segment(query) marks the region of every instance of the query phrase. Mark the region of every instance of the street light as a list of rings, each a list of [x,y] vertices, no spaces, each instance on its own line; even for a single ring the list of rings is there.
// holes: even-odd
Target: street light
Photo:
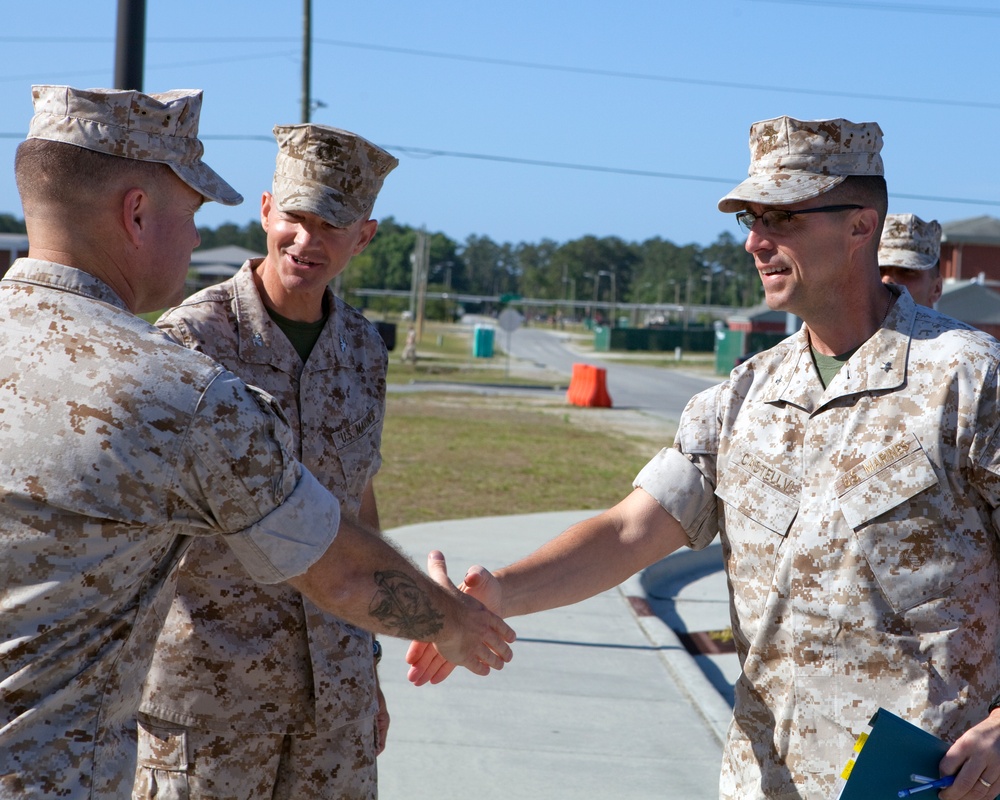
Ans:
[[[608,276],[611,280],[611,295],[610,314],[611,327],[615,328],[615,309],[617,292],[616,291],[616,277],[613,271],[602,270],[597,272],[597,277],[595,280],[595,303],[596,301],[596,292],[597,282],[600,276]]]
[[[587,314],[592,322],[596,314],[596,306],[598,298],[598,288],[599,274],[585,272],[581,275],[585,278],[592,278],[594,283],[593,292],[593,298],[592,305],[587,310]]]

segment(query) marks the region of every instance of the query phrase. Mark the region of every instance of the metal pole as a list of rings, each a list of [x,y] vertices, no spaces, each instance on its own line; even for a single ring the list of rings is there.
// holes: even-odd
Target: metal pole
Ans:
[[[311,107],[311,0],[303,0],[303,45],[302,80],[301,123],[310,123]]]
[[[118,7],[115,66],[114,71],[114,89],[130,89],[142,91],[143,82],[145,24],[145,0],[119,0]]]

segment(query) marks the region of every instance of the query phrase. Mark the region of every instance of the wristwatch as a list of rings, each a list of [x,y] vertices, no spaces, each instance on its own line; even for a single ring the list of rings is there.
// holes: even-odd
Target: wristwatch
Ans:
[[[992,701],[988,707],[988,714],[991,714],[995,709],[1000,708],[1000,695],[997,695]]]
[[[373,659],[375,664],[378,664],[380,661],[383,653],[381,644],[378,640],[373,638]]]

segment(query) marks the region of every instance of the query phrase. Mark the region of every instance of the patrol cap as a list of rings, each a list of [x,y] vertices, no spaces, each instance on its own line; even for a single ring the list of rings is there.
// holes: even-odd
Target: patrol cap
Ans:
[[[719,211],[738,212],[752,203],[767,205],[787,205],[813,198],[833,188],[849,176],[883,176],[884,170],[881,155],[882,131],[876,122],[854,123],[844,119],[802,121],[786,116],[754,123],[750,129],[749,143],[751,155],[749,177],[718,202]]]
[[[158,94],[145,94],[135,90],[97,89],[82,90],[60,85],[37,85],[32,87],[34,112],[26,138],[63,142],[93,151],[141,161],[166,164],[187,185],[208,199],[228,205],[237,205],[243,201],[242,196],[201,160],[205,148],[197,136],[202,97],[201,90],[174,90]]]
[[[889,214],[886,218],[878,250],[879,267],[899,267],[916,270],[928,270],[937,265],[940,257],[940,244],[942,229],[936,219],[928,222],[912,214]]]
[[[399,164],[398,159],[376,145],[353,133],[332,127],[305,123],[294,125],[277,125],[272,129],[279,147],[272,187],[272,193],[278,209],[284,211],[299,211],[314,214],[336,227],[347,227],[370,212],[386,175]]]

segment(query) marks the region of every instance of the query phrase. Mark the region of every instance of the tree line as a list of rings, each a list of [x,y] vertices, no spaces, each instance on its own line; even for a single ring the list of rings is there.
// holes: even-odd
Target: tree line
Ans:
[[[586,236],[560,244],[547,238],[537,243],[498,243],[486,236],[472,235],[460,243],[441,233],[428,233],[429,255],[428,291],[492,296],[515,295],[532,298],[579,301],[582,306],[591,300],[640,303],[709,304],[742,307],[755,305],[762,301],[762,291],[752,257],[744,251],[742,242],[725,231],[710,246],[678,245],[659,237],[631,243],[617,237]],[[366,250],[353,260],[340,282],[343,293],[360,288],[410,291],[412,275],[411,254],[415,251],[418,229],[398,223],[391,216],[380,220],[378,234]],[[266,251],[266,237],[258,221],[254,220],[242,225],[227,222],[215,228],[199,227],[202,250],[234,244],[261,253]],[[25,233],[23,221],[8,214],[0,214],[0,232]]]
[[[560,244],[547,238],[537,243],[498,243],[486,236],[471,235],[460,243],[441,233],[428,233],[429,253],[428,291],[494,296],[512,295],[543,299],[576,300],[583,306],[590,300],[642,303],[708,304],[744,307],[758,304],[763,296],[752,257],[745,252],[742,242],[725,231],[707,248],[692,244],[680,246],[658,236],[638,243],[615,237],[586,236]],[[341,290],[346,294],[356,288],[410,290],[412,277],[411,255],[415,250],[418,231],[389,217],[380,220],[378,233],[367,249],[353,260],[341,280]],[[200,228],[203,249],[235,244],[262,253],[266,250],[266,238],[258,222],[252,221],[241,227],[230,223],[214,229]]]

